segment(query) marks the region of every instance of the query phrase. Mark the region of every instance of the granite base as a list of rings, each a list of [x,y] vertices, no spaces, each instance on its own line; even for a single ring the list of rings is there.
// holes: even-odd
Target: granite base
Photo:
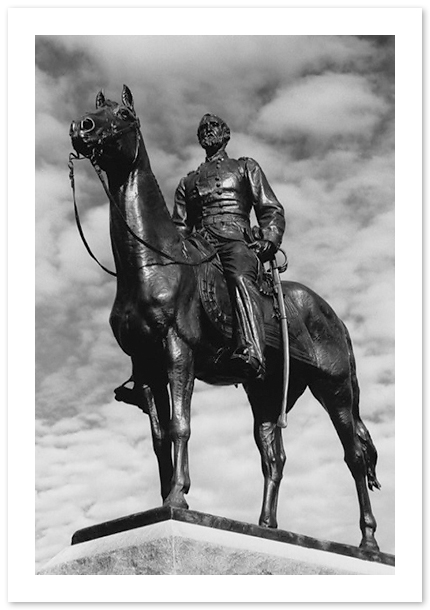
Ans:
[[[39,575],[309,575],[394,574],[394,556],[383,553],[367,553],[356,547],[316,539],[281,530],[269,530],[258,526],[194,511],[162,507],[80,530],[74,534],[71,546],[65,549],[44,566]]]

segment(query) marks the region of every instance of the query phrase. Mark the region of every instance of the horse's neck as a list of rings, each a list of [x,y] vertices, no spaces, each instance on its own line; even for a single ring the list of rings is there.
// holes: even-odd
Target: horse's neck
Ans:
[[[132,171],[126,176],[120,176],[116,173],[108,175],[109,185],[115,204],[111,203],[111,236],[116,266],[123,269],[131,266],[141,268],[148,264],[165,263],[167,259],[160,254],[157,249],[182,259],[182,241],[169,213],[159,186],[151,169],[148,157],[142,141]],[[127,228],[126,224],[140,238],[154,247],[154,251],[135,238]]]

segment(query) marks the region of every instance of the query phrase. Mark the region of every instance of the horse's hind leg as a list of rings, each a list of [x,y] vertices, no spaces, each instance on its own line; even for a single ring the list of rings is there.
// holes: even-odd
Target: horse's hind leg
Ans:
[[[342,380],[326,377],[310,382],[310,390],[326,409],[334,425],[344,449],[345,461],[355,481],[360,509],[360,528],[362,533],[361,548],[374,551],[379,550],[374,534],[376,529],[376,521],[372,512],[369,495],[366,483],[366,459],[358,433],[353,405],[356,398],[354,394],[354,388],[349,374]]]
[[[277,529],[277,508],[280,483],[283,475],[283,470],[286,459],[282,437],[282,429],[277,425],[282,397],[282,382],[280,376],[273,376],[264,382],[249,382],[245,387],[254,415],[254,437],[261,456],[261,462],[264,479],[264,487],[262,507],[258,525]],[[297,399],[303,392],[307,385],[295,376],[290,386],[288,396],[288,410],[291,409]]]
[[[376,464],[378,455],[369,432],[359,416],[356,416],[356,430],[361,443],[365,458],[367,470],[367,476],[368,486],[370,490],[382,488],[376,476]]]
[[[369,432],[359,416],[359,403],[360,391],[356,371],[355,359],[353,354],[351,341],[348,333],[346,330],[350,357],[350,368],[352,395],[353,395],[352,410],[357,434],[361,444],[366,465],[367,479],[369,490],[380,489],[380,484],[376,476],[376,466],[378,455]]]

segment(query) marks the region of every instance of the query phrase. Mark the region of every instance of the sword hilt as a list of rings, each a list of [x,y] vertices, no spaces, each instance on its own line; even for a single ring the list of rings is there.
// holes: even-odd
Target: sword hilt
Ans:
[[[285,272],[287,270],[288,266],[288,258],[284,250],[280,248],[279,248],[276,253],[277,255],[279,253],[283,255],[284,259],[282,263],[278,263],[276,259],[276,254],[275,256],[274,258],[271,262],[272,270],[277,269],[280,274]]]

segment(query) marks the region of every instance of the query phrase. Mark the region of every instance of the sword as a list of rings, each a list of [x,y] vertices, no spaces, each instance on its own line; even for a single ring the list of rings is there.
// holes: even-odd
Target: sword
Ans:
[[[281,407],[281,411],[277,421],[277,425],[282,428],[287,428],[287,399],[289,383],[290,363],[289,343],[288,326],[285,303],[283,295],[280,273],[284,272],[288,266],[287,256],[283,250],[278,249],[284,255],[285,259],[284,263],[278,265],[275,257],[270,261],[275,290],[279,308],[281,327],[282,340],[283,344],[283,391]]]

